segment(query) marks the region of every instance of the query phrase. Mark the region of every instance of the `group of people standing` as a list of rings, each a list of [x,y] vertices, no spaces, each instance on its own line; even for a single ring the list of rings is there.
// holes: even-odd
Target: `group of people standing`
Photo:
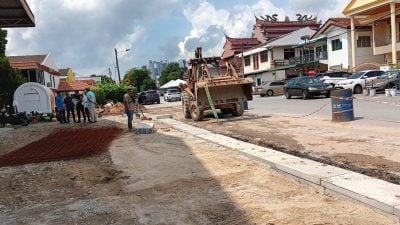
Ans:
[[[84,124],[87,120],[89,123],[93,123],[97,122],[97,115],[95,111],[96,103],[96,98],[94,93],[88,87],[83,94],[80,94],[79,91],[75,91],[75,93],[72,97],[68,92],[64,99],[60,92],[57,92],[57,96],[55,98],[58,116],[57,115],[58,120],[61,124],[70,123],[70,119],[71,115],[74,122],[79,124],[81,121],[81,116],[82,114]],[[77,119],[75,116],[75,110],[77,113]]]

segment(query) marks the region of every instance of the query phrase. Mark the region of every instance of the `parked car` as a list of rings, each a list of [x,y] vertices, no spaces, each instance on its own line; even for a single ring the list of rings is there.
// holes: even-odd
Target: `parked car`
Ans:
[[[330,97],[330,88],[328,88],[328,85],[323,83],[319,78],[315,77],[298,77],[291,79],[284,87],[284,92],[287,99],[289,99],[293,96],[300,96],[304,99],[307,99],[312,96],[318,96],[323,95],[326,97]]]
[[[145,91],[140,93],[138,96],[138,102],[141,104],[150,104],[155,103],[159,104],[160,102],[160,98],[158,92],[154,90],[148,90],[150,91]]]
[[[351,73],[342,71],[334,71],[336,72],[331,72],[323,73],[319,75],[318,76],[323,83],[329,84],[333,87],[340,81],[347,79],[348,77],[352,75]]]
[[[365,71],[360,71],[355,73],[348,77],[348,79],[338,82],[335,87],[345,89],[352,89],[352,90],[355,94],[359,94],[362,93],[363,88],[367,85],[366,84],[375,79],[383,73],[383,71],[375,70],[369,70]]]
[[[252,94],[255,95],[259,95],[263,92],[264,84],[265,86],[268,82],[266,81],[264,81],[260,84],[262,85],[257,86],[253,86]]]
[[[269,82],[264,85],[260,93],[261,98],[262,97],[267,96],[279,95],[284,94],[284,85],[287,84],[283,81],[271,81],[273,82]]]
[[[400,85],[400,70],[390,70],[392,71],[388,71],[381,74],[381,76],[377,77],[378,78],[367,83],[366,87],[369,88],[373,88],[377,90],[375,91],[384,91],[384,89],[391,89],[395,87],[399,87]]]
[[[167,89],[165,93],[164,94],[164,101],[170,102],[171,101],[180,101],[181,99],[181,93],[179,89],[174,88],[172,89]]]

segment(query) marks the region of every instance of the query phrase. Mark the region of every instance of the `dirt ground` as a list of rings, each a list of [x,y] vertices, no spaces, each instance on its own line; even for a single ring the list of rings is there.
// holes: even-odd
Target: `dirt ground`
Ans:
[[[108,152],[101,155],[66,161],[59,161],[0,168],[0,224],[97,224],[127,224],[142,225],[146,224],[163,225],[177,224],[188,225],[192,224],[263,225],[291,224],[295,225],[346,224],[398,224],[398,219],[358,204],[323,194],[310,187],[302,185],[267,168],[263,164],[250,160],[233,150],[227,149],[174,130],[157,122],[157,133],[149,135],[138,135],[126,132],[113,142]],[[40,130],[47,134],[61,126],[56,124],[41,124],[34,127],[23,128],[2,134],[1,155],[17,148],[12,143],[22,145],[41,138],[45,134],[39,134],[31,130]],[[114,122],[104,120],[92,126],[115,126]],[[113,120],[124,121],[122,117],[109,117]]]
[[[370,126],[354,126],[349,123],[333,123],[329,121],[318,120],[309,118],[298,118],[271,116],[259,117],[246,111],[244,117],[236,118],[227,116],[218,123],[212,118],[206,118],[205,121],[199,122],[184,119],[181,111],[181,107],[171,107],[150,110],[150,112],[161,114],[166,113],[172,114],[174,118],[199,127],[205,128],[212,131],[256,144],[295,155],[319,161],[379,178],[393,183],[400,184],[400,156],[398,152],[400,145],[399,133],[398,129],[382,128]]]

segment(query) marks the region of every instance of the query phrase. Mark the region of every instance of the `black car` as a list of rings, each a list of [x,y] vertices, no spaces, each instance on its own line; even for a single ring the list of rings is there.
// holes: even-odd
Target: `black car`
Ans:
[[[160,102],[160,97],[156,90],[151,90],[149,91],[145,91],[140,93],[138,97],[138,100],[140,104],[150,104],[155,103],[159,104]]]
[[[284,86],[284,90],[286,98],[289,99],[293,96],[300,96],[304,99],[307,99],[312,96],[318,96],[323,95],[326,97],[330,97],[330,90],[327,86],[329,85],[324,84],[321,80],[315,77],[298,77],[290,80],[287,85]]]

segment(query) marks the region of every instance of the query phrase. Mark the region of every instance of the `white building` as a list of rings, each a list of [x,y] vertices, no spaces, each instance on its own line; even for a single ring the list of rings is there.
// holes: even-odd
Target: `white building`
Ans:
[[[148,68],[150,72],[151,78],[157,81],[161,75],[162,71],[163,71],[167,68],[168,64],[168,61],[157,61],[149,60],[149,64]]]
[[[298,45],[301,40],[301,37],[306,36],[311,36],[316,32],[308,27],[306,27],[274,39],[243,52],[244,60],[244,75],[253,78],[255,85],[260,85],[264,82],[270,81],[287,79],[291,77],[296,76],[301,72],[296,69],[297,63],[292,64],[290,60],[298,55],[301,55],[300,50],[292,47]],[[242,55],[238,53],[237,57],[242,57]]]
[[[386,63],[385,62],[383,55],[374,55],[372,44],[372,27],[369,25],[362,25],[356,21],[355,25],[356,45],[356,65],[353,65],[352,61],[351,40],[351,27],[350,18],[330,18],[313,37],[325,37],[327,42],[328,66],[328,70],[348,70],[379,69],[380,64]]]
[[[8,56],[8,58],[12,67],[21,71],[22,76],[26,78],[27,82],[35,82],[43,85],[50,88],[57,89],[60,79],[60,75],[57,67],[53,59],[49,53],[45,55],[37,55],[15,56]]]

